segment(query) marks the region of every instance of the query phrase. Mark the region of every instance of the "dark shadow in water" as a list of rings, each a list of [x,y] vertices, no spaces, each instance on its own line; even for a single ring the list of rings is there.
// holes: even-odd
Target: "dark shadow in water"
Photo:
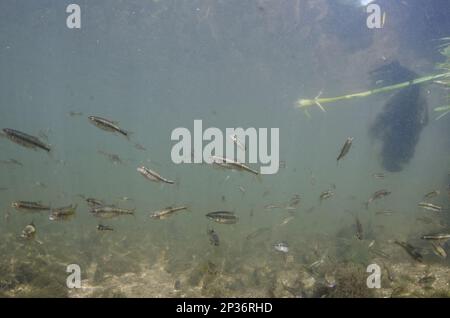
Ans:
[[[387,102],[382,111],[377,117],[369,132],[371,138],[381,141],[381,163],[385,170],[392,172],[401,171],[414,155],[415,148],[420,138],[420,134],[423,128],[428,122],[427,106],[425,100],[421,95],[421,89],[417,84],[401,90],[393,95]],[[410,80],[417,77],[415,73],[403,67],[398,62],[394,62],[388,65],[384,66],[371,73],[372,80],[376,82],[383,80],[381,85],[385,86],[399,82]]]
[[[441,58],[436,49],[438,43],[436,40],[443,37],[447,37],[450,29],[450,21],[449,17],[450,7],[450,1],[446,0],[434,0],[430,1],[418,0],[396,1],[386,0],[381,1],[377,1],[387,13],[387,22],[396,20],[399,35],[398,39],[400,48],[400,51],[414,51],[416,57],[424,57],[432,60]]]
[[[326,33],[334,34],[338,38],[340,43],[347,52],[352,53],[361,50],[366,49],[372,45],[374,31],[366,27],[367,14],[362,6],[352,5],[342,5],[347,2],[343,1],[329,1],[327,4],[329,7],[330,12],[322,22]]]

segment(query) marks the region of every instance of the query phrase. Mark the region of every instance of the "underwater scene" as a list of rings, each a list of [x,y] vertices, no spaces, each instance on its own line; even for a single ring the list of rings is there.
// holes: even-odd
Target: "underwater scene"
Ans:
[[[421,1],[353,0],[113,0],[107,1],[1,0],[0,11],[0,297],[123,298],[333,298],[450,297],[450,26],[450,2],[446,0]]]

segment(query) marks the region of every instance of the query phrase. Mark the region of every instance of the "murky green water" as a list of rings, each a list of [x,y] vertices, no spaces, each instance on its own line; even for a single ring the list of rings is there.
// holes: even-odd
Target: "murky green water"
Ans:
[[[0,297],[333,297],[450,296],[450,271],[448,258],[434,254],[431,244],[420,237],[428,233],[449,233],[449,116],[437,121],[433,108],[448,104],[445,88],[431,84],[417,86],[418,98],[411,99],[409,93],[396,100],[394,109],[405,109],[400,113],[385,108],[396,92],[324,105],[325,113],[317,107],[309,108],[310,118],[294,106],[298,98],[332,97],[371,89],[370,71],[394,62],[419,76],[436,73],[435,66],[442,59],[437,50],[437,39],[450,35],[445,2],[437,1],[419,10],[418,1],[407,1],[409,5],[378,2],[386,15],[383,29],[369,29],[366,25],[367,12],[353,1],[189,1],[81,1],[81,29],[69,29],[66,25],[68,1],[3,1],[0,6],[0,127],[15,129],[35,136],[52,147],[51,152],[29,149],[0,137]],[[173,164],[171,132],[182,126],[193,132],[194,120],[202,120],[203,128],[279,128],[279,159],[283,162],[277,174],[256,177],[252,173],[219,168],[206,164]],[[54,208],[77,203],[76,217],[60,222],[49,220],[49,212],[30,213],[11,208],[12,201],[39,201]],[[85,200],[89,196],[119,208],[135,209],[134,214],[105,220],[96,218]],[[100,129],[87,120],[91,114],[119,122],[119,127],[131,132],[130,139]],[[211,211],[233,211],[238,218],[237,224],[217,224],[204,216]],[[69,289],[66,285],[68,264],[78,264],[81,269],[82,289]],[[368,289],[366,268],[373,263],[381,268],[381,289]],[[152,183],[135,170],[142,164],[177,184]],[[190,208],[163,220],[151,219],[150,214],[165,207],[185,205]],[[385,139],[370,138],[370,128],[381,114],[387,114],[382,123]],[[395,240],[408,242],[424,257],[422,262],[415,261]],[[336,159],[347,137],[355,137],[349,153],[336,165]],[[396,73],[384,73],[380,85],[407,80]],[[21,238],[23,228],[33,222],[37,232],[32,240]],[[375,191],[387,189],[390,195],[364,206]],[[443,207],[441,213],[418,208],[421,200]],[[412,117],[412,107],[428,112],[428,121]],[[213,228],[219,238],[219,246],[212,244],[206,230]],[[390,171],[387,163],[405,161],[399,171]],[[287,242],[288,253],[275,250],[274,244]],[[333,197],[320,201],[320,194],[331,189]],[[423,195],[437,189],[440,195],[425,200]],[[114,231],[97,231],[98,224],[110,226]],[[448,252],[448,242],[438,242]],[[384,178],[373,177],[374,173],[384,173]],[[356,219],[363,232],[357,233]],[[258,170],[259,164],[248,164]]]

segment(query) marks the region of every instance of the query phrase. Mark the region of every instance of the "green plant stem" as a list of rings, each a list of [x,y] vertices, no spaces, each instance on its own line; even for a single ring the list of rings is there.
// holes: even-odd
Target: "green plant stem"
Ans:
[[[342,100],[347,100],[349,99],[366,97],[371,95],[403,88],[410,86],[419,84],[435,80],[442,78],[450,77],[450,72],[421,77],[413,80],[396,84],[375,89],[363,92],[340,96],[336,97],[324,98],[305,99],[301,99],[296,102],[296,107],[301,108],[307,108],[313,106],[317,106],[323,110],[322,104],[334,102]]]
[[[434,108],[434,111],[438,112],[442,112],[443,113],[439,115],[435,120],[438,120],[450,113],[450,105],[446,106],[443,106]]]
[[[434,108],[434,111],[439,112],[446,111],[450,111],[450,105],[446,106],[443,106]]]

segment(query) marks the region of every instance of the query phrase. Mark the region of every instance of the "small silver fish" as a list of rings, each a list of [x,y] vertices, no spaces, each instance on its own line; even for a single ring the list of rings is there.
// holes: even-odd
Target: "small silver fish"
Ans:
[[[124,209],[118,208],[114,206],[101,206],[97,207],[92,207],[91,209],[91,213],[93,213],[96,217],[103,218],[111,218],[120,216],[125,215],[134,215],[134,213],[135,209]]]
[[[11,207],[16,209],[19,210],[39,211],[47,211],[51,209],[49,206],[46,206],[39,202],[21,201],[14,201],[16,202],[12,202]]]
[[[288,243],[283,241],[284,242],[277,243],[273,245],[273,246],[275,250],[283,253],[287,253],[289,252],[289,248]]]
[[[431,203],[425,202],[421,202],[417,205],[420,207],[424,209],[436,212],[440,212],[442,211],[442,207]]]
[[[269,210],[274,209],[282,209],[283,207],[278,205],[272,204],[267,204],[269,205],[265,205],[264,208],[265,209]]]
[[[435,191],[428,192],[428,193],[424,195],[424,199],[429,199],[437,196],[441,193],[440,192],[439,190],[433,190]]]
[[[292,221],[295,217],[293,216],[289,216],[287,217],[284,219],[283,219],[282,223],[278,224],[281,226],[283,226],[287,224]]]
[[[138,143],[135,143],[134,147],[139,150],[144,151],[148,150],[145,148],[145,147]]]
[[[22,167],[23,165],[22,163],[15,159],[11,159],[13,158],[6,160],[0,160],[0,163],[4,164],[8,164],[12,165],[12,164]]]
[[[432,241],[431,243],[433,250],[434,253],[438,256],[444,259],[448,258],[447,257],[447,253],[446,252],[440,243],[439,243]]]
[[[187,206],[182,206],[180,207],[168,207],[159,211],[154,212],[150,217],[154,219],[161,219],[159,220],[165,219],[169,217],[178,211],[187,210]]]
[[[374,254],[384,258],[389,259],[391,256],[383,251],[373,247],[370,250],[370,252],[374,253]]]
[[[333,197],[335,193],[333,191],[329,190],[322,192],[319,197],[320,202],[321,202],[326,199]]]
[[[97,226],[97,230],[100,231],[113,231],[114,229],[112,227],[100,224],[98,225]]]
[[[392,210],[386,209],[388,210],[383,210],[375,212],[376,215],[391,215],[395,212]]]
[[[81,112],[70,111],[68,114],[70,114],[68,115],[72,117],[77,116],[81,116],[84,114]]]
[[[450,238],[450,233],[439,233],[437,234],[431,234],[423,235],[421,238],[421,239],[426,240],[435,240],[442,241],[449,240]]]
[[[88,206],[93,207],[99,207],[104,205],[104,202],[101,200],[100,200],[93,198],[87,198],[85,199],[88,205]]]
[[[369,205],[369,204],[373,202],[373,201],[387,196],[391,194],[391,192],[384,189],[376,191],[372,196],[371,196],[366,204],[367,209]]]
[[[49,216],[49,220],[54,221],[65,221],[73,217],[75,214],[77,208],[77,204],[73,205],[71,205],[64,207],[52,209],[52,210]]]
[[[98,153],[104,156],[112,163],[116,165],[117,164],[124,164],[124,163],[120,157],[116,154],[109,153],[101,150],[98,150]]]
[[[229,169],[244,171],[249,172],[256,175],[259,175],[259,172],[251,168],[246,165],[234,160],[221,157],[217,156],[211,156],[212,164],[218,165],[217,166]]]
[[[353,137],[349,137],[345,142],[337,158],[337,162],[342,159],[346,156],[350,149],[354,138]]]
[[[298,205],[300,203],[301,199],[300,195],[298,194],[297,194],[293,196],[290,200],[288,204],[289,207],[294,207]]]
[[[432,240],[431,245],[433,249],[434,254],[435,254],[441,258],[446,259],[447,257],[447,253],[439,242],[435,242],[433,241]]]
[[[137,171],[147,179],[154,182],[163,182],[169,184],[175,184],[175,181],[167,179],[161,176],[161,175],[154,171],[144,166],[141,166],[137,168]]]
[[[400,246],[415,260],[419,262],[423,262],[423,257],[417,248],[406,242],[400,241],[395,240],[394,243]]]
[[[224,211],[214,211],[216,212],[211,212],[207,214],[206,215],[207,218],[216,222],[216,223],[223,224],[233,224],[237,223],[238,219],[235,215],[234,212]]]
[[[52,151],[51,150],[50,146],[46,144],[41,141],[36,137],[27,134],[14,129],[5,128],[3,131],[6,137],[13,142],[27,148],[35,149],[39,148],[44,150],[48,152]]]
[[[88,118],[90,122],[102,130],[116,133],[120,133],[128,139],[129,139],[130,135],[130,132],[124,130],[119,127],[117,122],[114,122],[107,119],[96,116],[89,116]]]

